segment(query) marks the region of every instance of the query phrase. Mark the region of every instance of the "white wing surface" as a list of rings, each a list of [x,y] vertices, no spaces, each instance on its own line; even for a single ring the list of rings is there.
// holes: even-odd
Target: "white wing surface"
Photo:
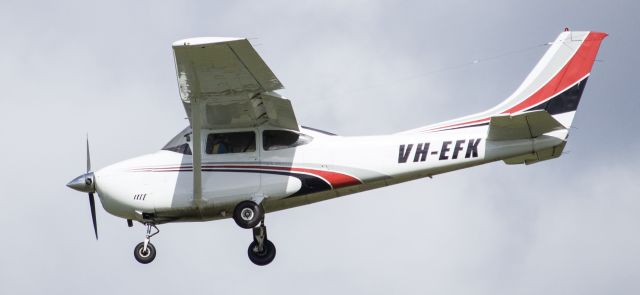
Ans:
[[[204,37],[187,39],[174,42],[173,47],[180,95],[192,125],[194,118],[199,118],[200,127],[210,129],[222,129],[255,126],[267,123],[276,127],[298,130],[298,125],[290,102],[273,91],[284,88],[281,83],[256,52],[247,39]],[[200,116],[192,116],[193,110],[201,110]]]

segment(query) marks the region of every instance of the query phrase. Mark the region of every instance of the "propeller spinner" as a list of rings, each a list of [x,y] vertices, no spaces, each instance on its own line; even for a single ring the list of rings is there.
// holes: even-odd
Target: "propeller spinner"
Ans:
[[[98,240],[97,226],[95,206],[95,200],[94,196],[95,190],[95,178],[93,172],[91,171],[91,167],[89,147],[89,142],[87,137],[87,172],[84,174],[77,177],[71,181],[67,185],[68,187],[78,191],[88,193],[91,213],[94,230],[96,238]]]

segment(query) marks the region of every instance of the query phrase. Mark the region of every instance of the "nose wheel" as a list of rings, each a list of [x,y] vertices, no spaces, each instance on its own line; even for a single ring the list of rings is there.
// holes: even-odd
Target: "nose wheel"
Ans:
[[[158,228],[154,225],[156,224],[146,223],[147,231],[144,241],[136,245],[134,249],[134,257],[138,262],[143,264],[147,264],[151,262],[155,259],[156,255],[156,250],[154,246],[150,241],[150,238],[154,236],[160,232]],[[156,230],[152,235],[151,230],[153,228]]]
[[[145,242],[140,242],[134,249],[134,256],[136,260],[140,263],[145,264],[147,264],[151,262],[155,259],[156,255],[156,250],[153,244],[149,243],[148,242],[147,246],[145,250],[144,243]]]

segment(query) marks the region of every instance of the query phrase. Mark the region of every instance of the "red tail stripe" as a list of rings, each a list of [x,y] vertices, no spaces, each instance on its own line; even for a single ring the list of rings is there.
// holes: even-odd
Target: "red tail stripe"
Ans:
[[[606,33],[596,32],[590,32],[578,50],[574,55],[552,79],[541,88],[529,97],[516,105],[500,113],[501,114],[509,114],[514,113],[528,109],[536,105],[557,94],[557,92],[567,88],[576,83],[590,73],[602,40],[608,35]],[[437,130],[464,125],[490,121],[490,116],[485,118],[438,127],[430,130]]]
[[[576,83],[590,73],[601,42],[606,37],[605,33],[590,32],[587,36],[585,40],[574,56],[567,63],[548,83],[531,96],[515,106],[502,112],[502,114],[509,114],[528,109],[555,95],[559,91],[565,89]]]

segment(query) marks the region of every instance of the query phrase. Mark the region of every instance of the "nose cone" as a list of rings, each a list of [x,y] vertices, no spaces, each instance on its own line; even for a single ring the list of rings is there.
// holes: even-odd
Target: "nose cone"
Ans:
[[[94,180],[94,176],[92,172],[78,176],[67,184],[68,187],[81,192],[95,192]]]

